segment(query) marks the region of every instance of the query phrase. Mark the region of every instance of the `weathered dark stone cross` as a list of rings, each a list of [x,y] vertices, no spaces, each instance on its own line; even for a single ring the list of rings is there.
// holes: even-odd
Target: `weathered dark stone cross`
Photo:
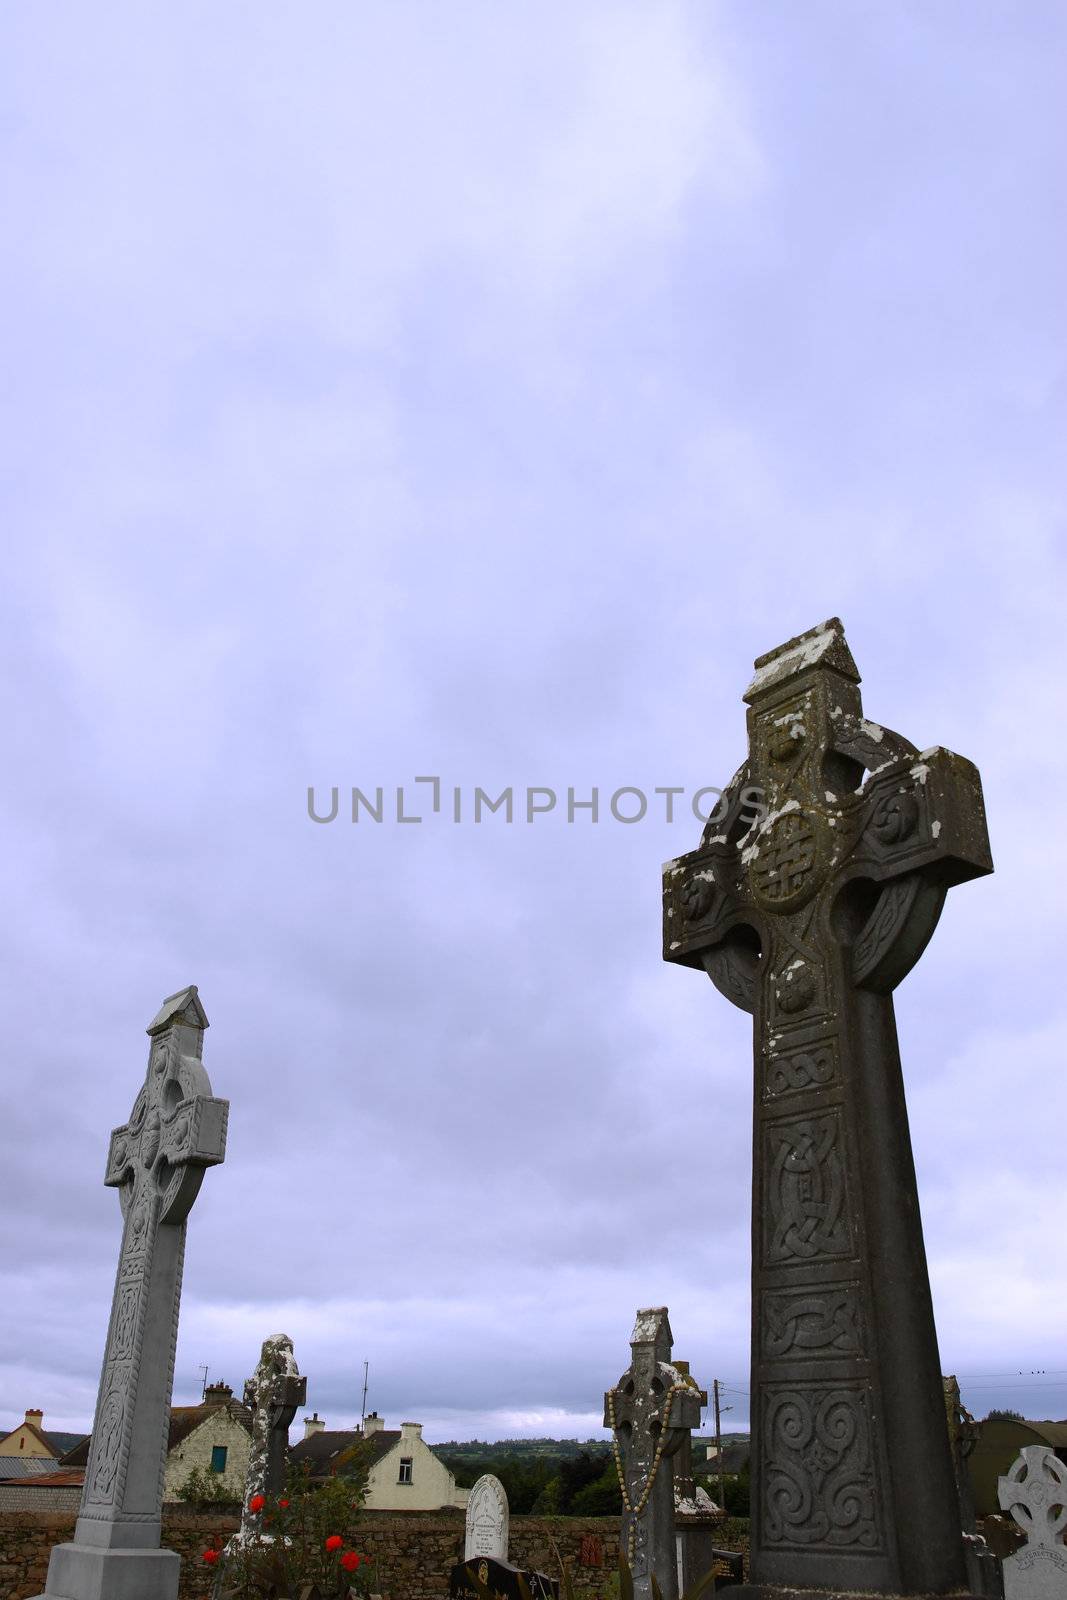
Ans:
[[[670,1459],[700,1422],[701,1393],[689,1377],[670,1362],[673,1340],[666,1308],[639,1309],[631,1339],[632,1361],[616,1387],[605,1394],[605,1426],[612,1430],[614,1453],[624,1500],[622,1539],[631,1570],[635,1600],[651,1600],[653,1575],[657,1580],[663,1600],[678,1600],[673,1474]]]
[[[752,1462],[751,1586],[938,1595],[965,1585],[962,1545],[891,993],[924,951],[950,886],[992,870],[978,772],[968,761],[941,748],[924,751],[863,718],[856,670],[839,620],[833,619],[759,659],[748,692],[749,757],[726,793],[721,823],[709,823],[699,848],[664,869],[664,958],[705,970],[728,999],[753,1014],[755,1045],[752,1304]],[[762,788],[765,813],[750,825],[743,790]]]
[[[297,1409],[306,1403],[307,1378],[299,1373],[291,1338],[284,1333],[268,1337],[262,1344],[260,1360],[253,1375],[244,1385],[243,1400],[252,1413],[253,1429],[240,1531],[243,1540],[263,1529],[262,1519],[249,1511],[249,1500],[258,1495],[279,1496],[284,1488],[288,1446],[288,1431]]]

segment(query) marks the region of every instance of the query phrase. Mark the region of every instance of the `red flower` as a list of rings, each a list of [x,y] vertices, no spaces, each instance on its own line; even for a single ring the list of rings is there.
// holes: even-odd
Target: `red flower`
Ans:
[[[336,1534],[328,1537],[325,1541],[325,1549],[329,1552],[334,1552],[342,1548],[344,1541],[342,1537]]]
[[[219,1549],[209,1548],[203,1552],[202,1560],[211,1567],[218,1562],[220,1555]]]
[[[283,1498],[278,1501],[279,1508],[288,1508],[291,1502],[287,1499]]]
[[[248,1504],[249,1511],[253,1513],[258,1513],[263,1507],[265,1503],[265,1497],[261,1494],[257,1494],[252,1497]]]
[[[361,1556],[354,1551],[347,1551],[341,1558],[341,1564],[344,1569],[349,1572],[356,1570],[360,1564],[361,1560]]]

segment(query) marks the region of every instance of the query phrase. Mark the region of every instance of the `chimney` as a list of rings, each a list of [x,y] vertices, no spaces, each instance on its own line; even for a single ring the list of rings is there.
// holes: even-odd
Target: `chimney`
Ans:
[[[403,1422],[401,1426],[401,1432],[402,1442],[411,1442],[421,1440],[422,1428],[422,1424],[411,1422]]]
[[[364,1437],[368,1438],[384,1429],[384,1419],[380,1418],[376,1411],[373,1411],[364,1418]]]
[[[203,1390],[203,1404],[225,1405],[234,1397],[232,1387],[220,1381],[209,1385]]]
[[[304,1439],[306,1440],[315,1434],[322,1433],[325,1429],[325,1423],[323,1419],[319,1419],[317,1411],[311,1416],[304,1417]]]
[[[43,1413],[40,1409],[32,1408],[28,1408],[25,1413],[25,1424],[32,1425],[39,1429],[43,1429]]]

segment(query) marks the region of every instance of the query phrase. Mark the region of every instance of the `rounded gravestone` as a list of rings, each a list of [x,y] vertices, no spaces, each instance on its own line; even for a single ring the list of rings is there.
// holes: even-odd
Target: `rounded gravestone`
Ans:
[[[509,1510],[506,1492],[501,1482],[493,1474],[485,1474],[478,1479],[471,1490],[467,1506],[464,1562],[479,1557],[487,1557],[504,1562],[508,1562],[509,1528]]]

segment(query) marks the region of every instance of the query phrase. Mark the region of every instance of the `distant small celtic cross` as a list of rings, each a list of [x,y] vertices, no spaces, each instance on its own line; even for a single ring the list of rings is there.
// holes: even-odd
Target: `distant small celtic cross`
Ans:
[[[1029,1545],[1062,1546],[1067,1525],[1067,1466],[1047,1446],[1031,1445],[1023,1448],[1007,1474],[998,1479],[998,1497],[1001,1508],[1009,1513],[1026,1534]]]
[[[747,692],[749,752],[695,850],[666,865],[664,876],[664,959],[704,970],[727,998],[754,1016],[753,1306],[751,1582],[761,1588],[937,1593],[963,1584],[959,1522],[894,1022],[892,992],[920,956],[936,925],[949,887],[991,870],[980,781],[972,764],[940,747],[924,751],[862,715],[858,672],[836,617],[761,657]],[[750,820],[752,793],[762,794],[762,814]]]

